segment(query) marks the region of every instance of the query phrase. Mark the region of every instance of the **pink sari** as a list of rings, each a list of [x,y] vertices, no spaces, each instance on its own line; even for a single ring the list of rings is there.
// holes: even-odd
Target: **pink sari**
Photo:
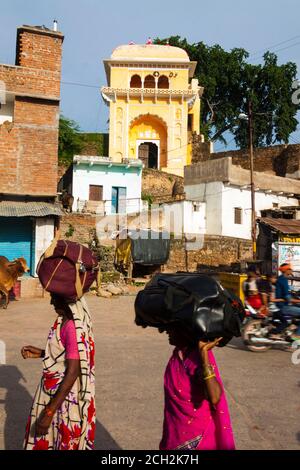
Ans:
[[[160,450],[234,450],[235,446],[228,407],[224,389],[213,353],[209,350],[209,360],[213,367],[217,378],[222,388],[222,394],[219,402],[214,408],[206,398],[206,391],[204,381],[197,371],[201,366],[199,353],[196,349],[188,353],[182,352],[175,348],[167,366],[164,379],[165,401],[163,435],[160,445]]]

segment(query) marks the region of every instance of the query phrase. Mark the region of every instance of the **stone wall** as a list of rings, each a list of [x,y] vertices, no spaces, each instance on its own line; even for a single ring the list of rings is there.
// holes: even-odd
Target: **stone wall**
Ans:
[[[252,246],[251,241],[228,237],[224,237],[209,235],[205,235],[204,240],[204,245],[201,250],[191,251],[185,251],[185,245],[183,241],[174,239],[171,242],[170,256],[168,262],[164,267],[164,271],[167,272],[186,271],[187,269],[194,272],[199,264],[207,265],[211,266],[226,265],[237,262],[241,260],[251,259],[252,255]]]
[[[202,264],[211,266],[226,265],[242,260],[251,259],[252,253],[251,241],[240,239],[210,235],[205,235],[203,248],[199,250],[185,252],[185,243],[180,239],[171,239],[170,257],[163,270],[167,272],[175,272],[181,270],[186,271],[186,258],[188,262],[188,269],[192,271],[196,270],[198,264]],[[96,219],[95,215],[74,213],[72,214],[66,214],[62,217],[60,227],[62,237],[74,241],[88,245],[95,238],[95,227]],[[102,240],[100,249],[94,251],[99,251],[101,261],[101,271],[114,271],[113,263],[115,247],[114,241],[112,239],[110,246],[103,246]],[[72,235],[67,237],[65,234],[73,231]]]
[[[66,213],[61,219],[60,223],[60,227],[61,237],[69,240],[88,245],[92,241],[94,234],[96,223],[96,216],[92,214],[70,213]]]
[[[60,227],[61,237],[73,241],[89,246],[93,243],[93,250],[101,261],[101,271],[106,272],[114,272],[115,270],[114,264],[115,246],[115,240],[107,240],[99,242],[96,233],[96,215],[91,214],[71,213],[72,214],[67,213],[61,218]]]
[[[61,164],[58,165],[57,181],[58,183],[65,174],[69,167],[65,165]]]
[[[192,164],[209,159],[213,147],[211,143],[209,142],[202,142],[201,139],[202,139],[201,135],[196,135],[198,134],[193,133],[191,137],[192,149]]]
[[[157,170],[144,168],[142,174],[142,196],[146,197],[150,196],[153,202],[161,202],[164,200],[169,200],[176,195],[184,194],[184,186],[182,177],[164,172]]]
[[[296,172],[300,169],[300,144],[286,144],[282,145],[279,145],[254,149],[254,170],[258,172],[265,172],[274,174],[278,176],[286,176],[286,174],[292,174]],[[239,165],[245,169],[249,169],[249,154],[248,150],[236,150],[220,152],[210,153],[209,147],[208,143],[202,143],[198,135],[193,135],[192,148],[192,163],[227,157],[232,157],[232,163],[235,165]]]

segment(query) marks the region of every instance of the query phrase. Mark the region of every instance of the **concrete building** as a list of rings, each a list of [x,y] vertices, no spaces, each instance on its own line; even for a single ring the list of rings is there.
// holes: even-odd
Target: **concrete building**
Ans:
[[[110,58],[104,61],[107,78],[107,86],[102,87],[102,96],[110,109],[109,124],[109,155],[114,162],[122,162],[124,158],[140,158],[146,167],[158,169],[171,173],[183,176],[184,166],[191,163],[191,145],[188,140],[192,132],[200,134],[200,99],[203,89],[198,86],[198,80],[193,78],[196,66],[196,62],[191,62],[187,54],[183,49],[167,45],[155,45],[150,43],[143,45],[130,44],[117,47],[113,52]]]
[[[17,29],[16,60],[14,65],[0,64],[0,221],[0,254],[10,259],[23,256],[30,267],[30,274],[35,276],[35,269],[39,258],[53,237],[55,224],[61,212],[55,201],[57,190],[57,160],[61,62],[63,35],[59,32],[42,27],[21,26]]]
[[[206,204],[206,234],[233,237],[244,239],[251,239],[251,205],[250,172],[238,166],[232,164],[232,159],[228,157],[194,164],[185,168],[185,186],[186,198]],[[295,197],[300,195],[300,181],[259,172],[254,172],[256,216],[260,217],[262,210],[297,205],[299,200]]]
[[[120,162],[113,162],[109,157],[85,156],[75,156],[73,164],[64,179],[63,186],[74,196],[73,211],[86,212],[94,212],[101,215],[122,214],[130,214],[142,211],[141,189],[142,167],[142,162],[137,159]]]
[[[160,209],[162,213],[162,229],[169,232],[174,233],[175,238],[184,236],[189,237],[203,235],[206,233],[206,207],[205,203],[188,200],[182,200],[180,201],[176,201],[160,204]]]

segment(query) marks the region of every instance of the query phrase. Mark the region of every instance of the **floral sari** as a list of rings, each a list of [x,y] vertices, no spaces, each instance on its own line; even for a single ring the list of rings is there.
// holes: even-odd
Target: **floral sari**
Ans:
[[[35,436],[35,424],[42,411],[57,391],[59,386],[63,379],[66,371],[65,356],[65,350],[61,340],[60,334],[62,319],[59,315],[49,333],[43,364],[43,372],[41,380],[36,392],[27,425],[24,443],[24,450],[89,450],[94,448],[95,423],[96,419],[95,410],[94,344],[91,318],[85,299],[81,299],[75,303],[70,305],[74,318],[80,363],[81,373],[74,384],[70,392],[54,415],[46,436]]]
[[[166,369],[164,381],[165,395],[165,402],[163,435],[160,445],[160,450],[234,450],[235,446],[227,403],[224,390],[218,369],[212,351],[208,351],[209,361],[213,366],[216,377],[222,388],[222,393],[220,401],[216,406],[212,406],[207,398],[204,380],[199,378],[201,374],[201,364],[198,350],[187,353],[181,352],[176,347]]]

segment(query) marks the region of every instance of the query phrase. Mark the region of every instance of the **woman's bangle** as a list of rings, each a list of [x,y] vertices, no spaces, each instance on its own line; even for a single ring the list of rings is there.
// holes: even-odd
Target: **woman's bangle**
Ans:
[[[41,356],[39,357],[44,358],[45,356],[45,351],[43,348],[41,351]]]
[[[212,365],[210,364],[208,364],[203,367],[203,373],[204,377],[208,375],[214,374],[214,369]]]
[[[216,375],[214,374],[210,374],[212,375],[205,376],[204,379],[205,381],[210,379],[214,377],[216,377]]]

